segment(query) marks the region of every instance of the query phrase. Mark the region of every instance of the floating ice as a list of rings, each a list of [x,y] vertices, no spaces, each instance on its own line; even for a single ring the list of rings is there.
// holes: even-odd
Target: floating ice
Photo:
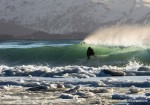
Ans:
[[[131,86],[129,90],[130,92],[130,93],[134,94],[137,93],[145,91],[143,90],[145,89],[134,87],[136,86]]]
[[[65,93],[62,93],[60,96],[60,98],[65,99],[73,99],[75,97],[73,95]]]

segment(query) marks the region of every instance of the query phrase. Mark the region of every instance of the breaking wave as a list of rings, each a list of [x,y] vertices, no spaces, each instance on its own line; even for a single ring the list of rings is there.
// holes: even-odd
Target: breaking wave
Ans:
[[[16,48],[0,49],[0,63],[6,65],[28,65],[35,64],[55,66],[72,65],[95,66],[110,65],[125,65],[129,62],[131,61],[135,61],[140,62],[144,64],[149,64],[150,62],[150,50],[149,48],[135,47],[130,47],[112,46],[92,45],[85,44],[79,43],[81,44],[70,45],[72,46],[55,47],[49,46],[34,48],[22,48],[20,49]],[[86,55],[86,51],[89,46],[90,46],[94,49],[96,56],[96,57],[89,60],[87,60]]]

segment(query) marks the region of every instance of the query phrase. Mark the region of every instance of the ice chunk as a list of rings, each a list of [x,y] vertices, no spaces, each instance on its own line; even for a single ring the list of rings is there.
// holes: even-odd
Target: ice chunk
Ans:
[[[74,98],[73,95],[65,93],[62,93],[60,96],[60,98],[65,99],[73,99]]]

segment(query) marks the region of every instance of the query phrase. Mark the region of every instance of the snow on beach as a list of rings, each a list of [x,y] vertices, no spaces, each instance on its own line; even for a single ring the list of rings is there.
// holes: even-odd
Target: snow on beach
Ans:
[[[6,104],[47,104],[54,105],[56,104],[61,105],[80,104],[84,105],[91,104],[100,104],[111,105],[113,104],[118,105],[122,104],[129,105],[134,105],[141,104],[148,105],[150,102],[150,72],[149,66],[143,66],[142,64],[130,62],[127,66],[123,67],[109,66],[98,67],[76,66],[53,67],[45,66],[26,65],[10,67],[11,66],[1,65],[0,68],[0,95],[1,105]]]
[[[80,79],[78,78],[56,78],[34,77],[0,77],[0,82],[1,104],[10,104],[8,103],[14,104],[16,103],[33,104],[83,104],[97,103],[98,104],[103,103],[107,101],[106,105],[109,104],[119,103],[121,102],[126,103],[141,102],[145,102],[149,103],[150,101],[150,90],[149,88],[150,84],[149,77],[147,76],[136,76],[122,77],[118,77],[114,76],[116,77],[96,77]],[[132,92],[134,90],[137,92]]]

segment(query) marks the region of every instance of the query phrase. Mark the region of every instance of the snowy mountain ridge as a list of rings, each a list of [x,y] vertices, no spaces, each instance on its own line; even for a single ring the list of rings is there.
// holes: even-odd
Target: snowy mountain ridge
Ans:
[[[64,33],[81,32],[90,33],[94,31],[100,27],[111,25],[133,24],[143,25],[144,24],[150,24],[150,0],[0,0],[0,22],[13,23],[27,27],[32,29],[39,30],[51,33]]]

